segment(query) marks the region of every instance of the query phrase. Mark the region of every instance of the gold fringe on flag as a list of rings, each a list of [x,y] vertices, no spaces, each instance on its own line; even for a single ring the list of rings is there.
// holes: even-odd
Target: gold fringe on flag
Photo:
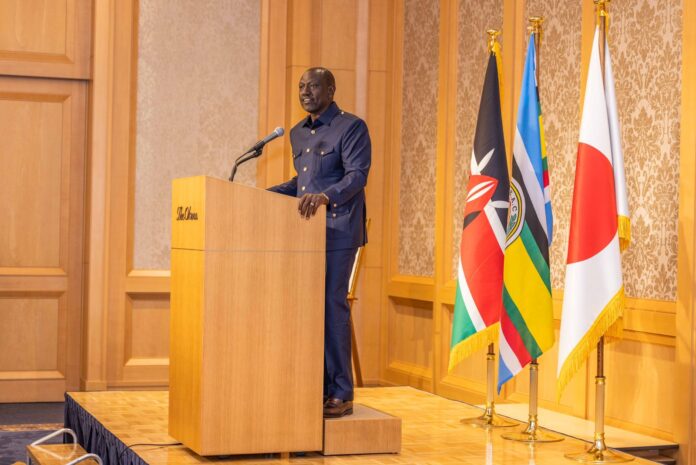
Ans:
[[[623,286],[608,303],[590,328],[571,352],[564,362],[559,374],[557,385],[557,401],[559,401],[564,389],[580,367],[586,361],[590,354],[596,347],[601,337],[607,335],[608,330],[617,331],[615,324],[619,323],[618,330],[622,328],[622,322],[618,321],[622,315],[625,303],[624,290]]]
[[[476,333],[464,340],[458,343],[455,347],[451,349],[449,359],[448,372],[450,372],[462,361],[470,356],[475,352],[488,345],[489,344],[497,342],[499,333],[499,323],[497,322],[483,330]]]
[[[622,252],[627,249],[630,244],[631,238],[631,229],[630,218],[622,215],[618,215],[618,231],[620,250]]]
[[[624,330],[623,319],[620,315],[617,320],[608,328],[605,334],[605,343],[610,343],[617,342],[623,339],[623,328]]]

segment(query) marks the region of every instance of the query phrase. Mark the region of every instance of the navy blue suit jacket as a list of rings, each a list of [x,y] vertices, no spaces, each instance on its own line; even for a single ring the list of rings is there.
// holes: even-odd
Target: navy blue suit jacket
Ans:
[[[294,165],[297,175],[284,183],[268,189],[282,194],[300,197],[306,193],[325,193],[329,200],[327,207],[327,251],[352,248],[364,245],[367,241],[365,226],[366,213],[365,196],[365,187],[371,163],[371,143],[366,123],[356,116],[340,110],[334,102],[316,121],[312,122],[309,116],[291,129],[290,134]]]

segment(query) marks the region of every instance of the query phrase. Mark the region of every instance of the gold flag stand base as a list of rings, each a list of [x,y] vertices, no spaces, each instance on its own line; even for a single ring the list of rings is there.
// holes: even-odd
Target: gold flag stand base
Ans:
[[[461,420],[461,423],[466,424],[473,427],[489,429],[492,428],[511,427],[518,426],[519,423],[511,421],[495,413],[494,403],[487,405],[483,415],[471,418],[465,418]]]
[[[623,463],[631,461],[636,458],[632,456],[618,451],[608,449],[604,440],[604,434],[599,434],[595,436],[595,440],[593,446],[588,450],[581,452],[565,454],[565,457],[571,460],[583,463],[599,464],[612,463]]]
[[[559,442],[565,439],[561,436],[541,429],[538,424],[536,415],[530,415],[528,424],[524,430],[519,432],[502,434],[501,437],[508,440],[527,443],[542,443]]]
[[[519,422],[511,421],[495,413],[494,391],[495,393],[495,355],[494,344],[490,343],[488,347],[487,358],[487,396],[484,414],[478,417],[461,419],[461,423],[474,427],[488,429],[494,428],[518,426]]]

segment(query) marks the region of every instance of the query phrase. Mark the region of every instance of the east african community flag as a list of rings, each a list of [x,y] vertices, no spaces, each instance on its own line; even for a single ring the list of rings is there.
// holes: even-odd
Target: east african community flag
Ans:
[[[490,52],[479,110],[473,149],[461,240],[449,367],[450,371],[463,359],[486,344],[495,341],[498,335],[498,325],[502,303],[503,257],[508,210],[509,182],[502,124],[497,57],[497,52]]]
[[[549,246],[552,235],[552,218],[549,188],[549,177],[543,130],[540,102],[536,80],[536,66],[535,35],[531,33],[529,41],[521,88],[513,150],[512,175],[510,190],[510,209],[504,258],[503,308],[500,321],[498,389],[531,362],[552,346],[554,342],[553,314],[549,260]]]
[[[608,45],[605,40],[605,70],[603,79],[599,54],[599,29],[595,33],[588,74],[579,139],[569,238],[559,349],[558,372],[558,396],[603,335],[616,324],[623,310],[624,298],[620,251],[627,246],[630,239],[630,227],[616,104],[612,71]]]

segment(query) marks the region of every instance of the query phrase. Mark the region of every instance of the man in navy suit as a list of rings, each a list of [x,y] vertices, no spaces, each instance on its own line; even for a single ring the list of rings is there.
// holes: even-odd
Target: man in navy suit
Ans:
[[[327,205],[325,306],[324,417],[338,417],[352,413],[353,389],[351,356],[350,309],[347,300],[348,284],[357,249],[367,242],[365,226],[366,212],[364,191],[371,163],[371,142],[365,122],[356,116],[343,111],[333,101],[336,85],[334,75],[326,68],[310,68],[302,76],[299,83],[300,104],[309,115],[292,128],[290,135],[294,165],[297,175],[287,182],[270,188],[274,192],[299,197],[298,214],[308,219],[316,213],[321,205]]]

